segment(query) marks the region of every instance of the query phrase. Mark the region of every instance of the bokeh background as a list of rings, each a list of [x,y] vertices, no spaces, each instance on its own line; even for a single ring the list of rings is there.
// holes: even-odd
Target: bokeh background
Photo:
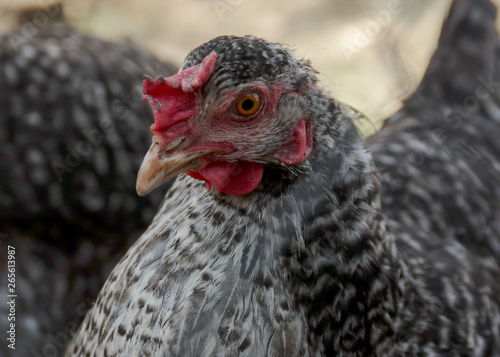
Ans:
[[[361,123],[364,134],[369,134],[378,128],[383,120],[399,109],[402,100],[412,92],[417,85],[436,45],[441,25],[451,3],[447,0],[312,0],[305,1],[268,0],[60,0],[66,20],[86,34],[110,40],[128,39],[140,44],[161,59],[180,64],[187,53],[196,46],[216,36],[227,34],[240,35],[252,34],[272,41],[288,43],[302,57],[309,58],[320,73],[323,85],[337,98],[352,105],[366,114],[371,122]],[[43,23],[51,16],[49,8],[56,0],[0,0],[0,33],[8,32],[21,22],[26,11],[39,10],[35,21]]]

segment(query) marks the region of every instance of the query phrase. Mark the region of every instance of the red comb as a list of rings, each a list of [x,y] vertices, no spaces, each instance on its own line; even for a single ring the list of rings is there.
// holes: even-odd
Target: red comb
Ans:
[[[152,133],[164,132],[163,144],[167,144],[176,137],[180,135],[179,131],[187,130],[186,123],[181,125],[196,112],[195,91],[205,83],[212,73],[217,54],[214,51],[204,58],[201,64],[186,69],[172,76],[166,78],[159,75],[155,80],[151,77],[145,77],[143,83],[144,94],[142,98],[150,104],[154,112],[155,122],[151,127]]]

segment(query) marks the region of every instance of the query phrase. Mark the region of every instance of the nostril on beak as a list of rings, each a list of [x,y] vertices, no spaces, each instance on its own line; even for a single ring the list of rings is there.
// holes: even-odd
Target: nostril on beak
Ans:
[[[185,136],[182,135],[176,138],[167,145],[164,149],[165,151],[169,151],[175,149],[180,143],[184,141],[185,137]]]

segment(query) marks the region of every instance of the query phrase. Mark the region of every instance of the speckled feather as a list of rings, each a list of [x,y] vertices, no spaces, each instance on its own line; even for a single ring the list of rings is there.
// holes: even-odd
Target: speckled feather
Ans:
[[[298,110],[305,110],[314,126],[314,150],[306,160],[292,168],[268,162],[262,186],[248,196],[233,196],[207,191],[205,185],[182,174],[172,186],[150,226],[114,270],[68,349],[66,356],[357,356],[369,355],[482,356],[500,355],[499,223],[500,179],[498,132],[498,93],[483,99],[459,127],[448,128],[445,139],[431,147],[425,142],[447,125],[445,113],[459,99],[474,95],[477,74],[498,76],[496,52],[487,50],[498,45],[494,32],[494,8],[488,1],[456,0],[443,29],[442,39],[419,91],[406,102],[404,109],[388,122],[368,143],[375,160],[351,120],[360,115],[316,87],[316,77],[305,61],[298,61],[287,48],[252,38],[221,37],[199,47],[187,57],[184,68],[196,65],[214,49],[219,55],[215,73],[206,85],[201,105],[204,110],[225,87],[240,85],[240,72],[245,79],[272,81],[289,76],[288,86],[311,86]],[[472,62],[463,57],[464,52],[485,59]],[[451,73],[439,68],[451,64]],[[469,79],[455,82],[451,76]],[[290,104],[288,97],[280,105]]]
[[[27,25],[0,38],[0,242],[2,247],[0,273],[0,295],[7,296],[6,245],[11,245],[17,248],[17,342],[16,355],[33,355],[33,351],[43,354],[61,355],[65,344],[80,323],[112,268],[151,220],[162,198],[161,191],[150,197],[139,198],[135,191],[135,174],[151,140],[148,126],[152,123],[147,104],[141,100],[143,73],[168,75],[174,72],[171,66],[157,60],[131,43],[110,43],[83,36],[65,25],[50,25],[39,28]],[[8,304],[0,304],[0,330],[7,331]],[[0,355],[10,355],[11,350],[3,342],[0,346]]]

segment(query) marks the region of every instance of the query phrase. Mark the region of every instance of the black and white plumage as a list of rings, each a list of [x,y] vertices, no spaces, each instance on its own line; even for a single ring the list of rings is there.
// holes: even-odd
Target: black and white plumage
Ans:
[[[151,197],[139,198],[135,191],[135,173],[150,142],[148,107],[142,100],[142,74],[174,73],[171,65],[163,63],[131,43],[110,43],[81,35],[76,31],[60,23],[37,28],[31,25],[29,33],[24,27],[0,37],[0,242],[2,247],[0,273],[0,296],[7,296],[7,245],[16,247],[17,318],[16,323],[17,342],[16,350],[9,349],[4,339],[0,346],[0,355],[61,355],[65,344],[77,328],[112,268],[150,221],[162,198],[161,192]],[[9,306],[3,302],[0,307],[0,328],[5,334],[11,321],[7,321]]]
[[[144,116],[149,110],[142,100],[142,87],[136,73],[173,73],[172,66],[162,63],[130,43],[110,43],[83,36],[63,24],[39,28],[32,37],[27,37],[21,30],[1,37],[2,60],[0,105],[2,109],[1,134],[2,147],[0,199],[1,218],[16,219],[28,219],[45,215],[50,218],[54,213],[92,215],[103,224],[130,223],[132,227],[139,220],[149,223],[153,214],[143,207],[139,210],[145,217],[136,217],[137,200],[131,193],[135,184],[134,173],[141,159],[133,155],[147,147],[150,135],[147,126],[152,121]]]
[[[155,111],[154,141],[139,174],[138,191],[145,194],[180,169],[216,188],[209,191],[203,183],[180,174],[150,226],[114,270],[68,349],[66,356],[403,356],[487,356],[500,354],[500,257],[497,250],[500,242],[500,161],[498,94],[496,90],[498,40],[494,28],[495,7],[487,1],[456,0],[444,25],[441,41],[420,88],[368,143],[374,158],[351,121],[360,114],[318,89],[316,78],[308,63],[297,59],[287,48],[251,37],[220,37],[192,51],[177,76],[145,80],[146,97]],[[162,119],[163,113],[173,114],[160,90],[188,102],[191,94],[197,110],[186,115],[191,126],[179,129]],[[232,99],[256,90],[267,103],[257,115],[246,121],[231,112]],[[312,129],[312,152],[300,161],[288,165],[279,147],[305,143],[298,139],[304,117],[306,144],[308,124]],[[235,177],[260,165],[264,168],[260,182],[247,194],[227,194]],[[467,102],[477,98],[459,125],[450,125],[453,107]],[[247,124],[218,133],[225,126],[224,115]],[[218,176],[226,161],[238,169],[222,179]],[[275,110],[267,110],[273,98],[265,93],[279,93]],[[214,157],[198,163],[200,152]],[[181,132],[178,140],[166,136],[171,131]],[[199,147],[206,136],[212,141]],[[437,138],[433,147],[428,139]]]

